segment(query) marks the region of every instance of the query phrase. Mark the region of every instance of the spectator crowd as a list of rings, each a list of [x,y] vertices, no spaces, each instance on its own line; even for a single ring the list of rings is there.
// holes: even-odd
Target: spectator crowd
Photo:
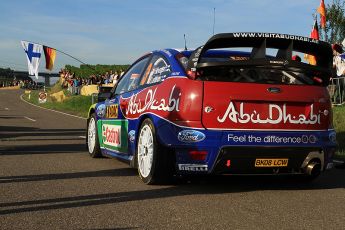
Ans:
[[[124,73],[121,69],[118,71],[114,71],[110,70],[110,71],[103,74],[93,74],[86,78],[78,76],[73,72],[71,72],[66,69],[61,69],[60,73],[60,83],[62,88],[68,90],[72,94],[79,95],[82,87],[88,85],[96,85],[100,86],[105,84],[106,85],[111,85],[111,86],[115,85],[120,77]],[[43,85],[32,80],[19,80],[13,79],[15,80],[4,80],[0,81],[0,88],[6,87],[17,86],[19,85],[21,88],[30,89],[40,89]]]
[[[332,102],[335,104],[343,104],[345,101],[345,55],[344,51],[345,43],[345,38],[341,45],[336,43],[332,44],[333,56],[333,68],[331,80],[329,87],[331,98],[332,96]]]
[[[5,87],[17,86],[21,84],[22,82],[23,81],[13,80],[11,81],[0,81],[0,88]]]
[[[81,78],[83,77],[77,76],[74,72],[70,72],[66,69],[62,69],[60,72],[60,79],[61,87],[68,90],[71,94],[78,95],[79,95],[82,87],[86,85],[98,85],[100,86],[105,84],[108,85],[115,85],[120,77],[124,72],[121,70],[117,72],[115,71],[110,70],[109,72],[105,72],[104,74],[99,74],[97,75],[93,74],[86,78]]]
[[[24,89],[42,89],[44,87],[44,83],[42,82],[36,82],[32,80],[14,80],[10,81],[0,81],[0,88],[8,87],[19,86]]]

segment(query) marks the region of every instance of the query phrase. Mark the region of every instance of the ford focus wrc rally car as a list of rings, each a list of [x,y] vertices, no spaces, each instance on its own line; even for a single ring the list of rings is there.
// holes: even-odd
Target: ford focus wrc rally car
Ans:
[[[332,51],[328,43],[304,37],[282,34],[250,33],[228,33],[214,35],[202,46],[194,50],[184,50],[166,49],[151,52],[137,59],[107,95],[105,100],[91,106],[87,123],[87,144],[89,153],[93,157],[105,156],[118,158],[137,168],[140,177],[145,184],[164,183],[172,174],[301,174],[314,178],[326,169],[331,168],[336,145],[336,138],[332,120],[332,110],[327,86],[331,75]],[[293,60],[292,55],[302,53],[314,56],[318,62],[315,66]]]

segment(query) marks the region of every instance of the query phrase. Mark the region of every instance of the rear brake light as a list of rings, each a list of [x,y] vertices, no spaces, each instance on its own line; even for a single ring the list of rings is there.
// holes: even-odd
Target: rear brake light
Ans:
[[[313,80],[320,84],[322,84],[323,80],[322,79],[318,77],[314,77]]]
[[[226,163],[226,165],[229,169],[231,165],[231,160],[227,160]]]
[[[207,151],[203,151],[191,150],[193,151],[189,151],[189,153],[190,157],[194,160],[198,160],[202,161],[206,160],[207,154],[208,154]]]

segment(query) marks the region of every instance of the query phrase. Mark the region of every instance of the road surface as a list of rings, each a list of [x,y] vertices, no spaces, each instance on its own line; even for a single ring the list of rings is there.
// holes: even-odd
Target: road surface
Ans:
[[[126,164],[113,159],[93,159],[88,156],[85,145],[85,132],[86,120],[38,108],[24,102],[19,98],[23,91],[17,90],[0,90],[0,229],[7,229],[345,229],[345,169],[335,169],[324,174],[311,184],[304,184],[292,178],[280,177],[224,177],[202,178],[185,183],[161,186],[149,186],[142,183],[134,169],[129,168]]]

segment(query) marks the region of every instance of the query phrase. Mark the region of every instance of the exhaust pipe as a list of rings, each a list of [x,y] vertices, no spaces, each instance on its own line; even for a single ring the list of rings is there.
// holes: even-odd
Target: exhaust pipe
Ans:
[[[317,162],[310,162],[305,168],[306,175],[307,173],[308,175],[313,177],[318,176],[321,172],[321,164]]]

